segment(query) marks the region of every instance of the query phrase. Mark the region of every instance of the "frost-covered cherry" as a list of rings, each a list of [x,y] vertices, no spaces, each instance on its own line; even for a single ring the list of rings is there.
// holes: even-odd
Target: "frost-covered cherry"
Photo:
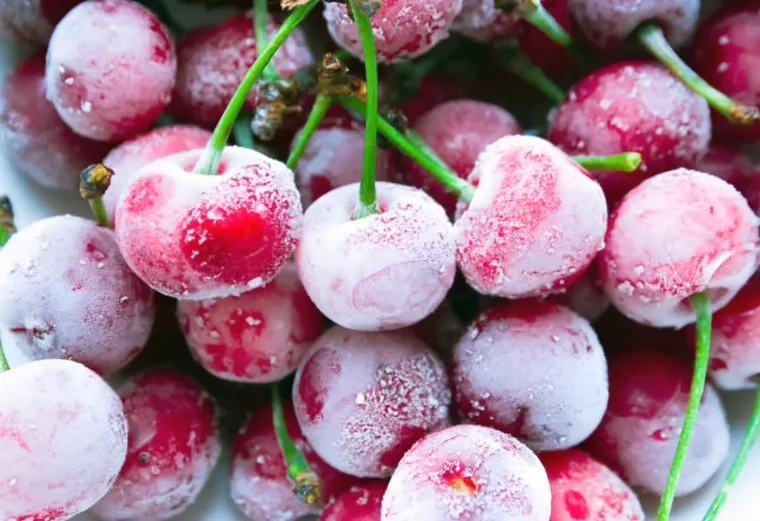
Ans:
[[[304,455],[311,470],[317,474],[320,482],[321,500],[318,504],[310,506],[300,501],[293,492],[293,486],[286,474],[285,462],[274,430],[272,406],[268,405],[259,408],[250,413],[232,442],[230,470],[230,486],[232,500],[243,513],[253,521],[293,521],[309,514],[318,515],[323,506],[331,499],[342,493],[356,479],[342,473],[325,463],[314,451],[302,435],[291,403],[286,400],[283,404],[283,413],[288,434],[296,446]]]
[[[499,41],[516,35],[519,31],[520,18],[518,14],[509,13],[496,7],[494,0],[463,0],[461,12],[454,20],[452,27],[452,31],[477,41],[487,43]]]
[[[469,422],[494,428],[514,436],[536,451],[559,450],[577,445],[587,438],[599,424],[606,408],[608,397],[607,367],[605,357],[596,335],[588,321],[568,309],[548,301],[525,300],[499,304],[480,315],[455,346],[451,367],[451,375],[456,409],[462,418]]]
[[[453,284],[456,268],[453,229],[442,207],[421,190],[397,184],[381,182],[376,184],[378,206],[382,212],[355,221],[353,215],[359,196],[359,184],[355,183],[333,190],[311,205],[305,214],[303,231],[296,253],[296,261],[302,282],[311,299],[329,319],[347,328],[368,331],[399,329],[417,323],[432,313],[440,304]]]
[[[384,0],[381,7],[370,19],[373,31],[377,57],[380,63],[386,63],[406,60],[423,54],[448,37],[453,21],[462,8],[463,0],[429,0],[422,2],[415,0]],[[349,15],[346,6],[338,3],[326,3],[324,13],[328,29],[335,42],[358,58],[363,58],[362,46],[355,23]]]
[[[264,285],[273,279],[294,251],[303,218],[301,206],[292,172],[281,163],[252,150],[236,147],[225,147],[217,175],[190,174],[203,151],[195,150],[156,160],[143,168],[124,191],[116,209],[117,236],[124,258],[132,269],[149,285],[165,295],[190,300],[200,300],[241,294]]]
[[[695,170],[711,174],[716,176],[730,183],[738,190],[743,193],[748,186],[751,185],[755,176],[754,167],[751,160],[737,148],[732,146],[717,142],[711,142],[706,155],[694,166]]]
[[[609,360],[610,402],[602,422],[585,445],[590,452],[607,464],[631,485],[656,494],[662,493],[668,476],[686,411],[692,375],[691,366],[669,355],[641,349],[635,352],[617,354]],[[729,432],[723,407],[713,387],[708,383],[700,407],[688,451],[676,489],[676,496],[688,494],[703,486],[719,468],[728,454]]]
[[[362,482],[353,486],[336,498],[325,508],[318,521],[381,521],[381,504],[388,485],[387,481],[373,481]]]
[[[211,133],[197,127],[186,125],[174,125],[174,126],[159,128],[149,131],[123,143],[111,151],[101,162],[114,171],[110,186],[102,198],[110,221],[115,228],[115,217],[116,207],[120,197],[140,169],[155,160],[177,153],[203,148],[211,137]]]
[[[609,155],[628,151],[641,153],[641,164],[633,173],[615,171],[592,171],[603,187],[610,206],[647,177],[679,167],[691,167],[705,155],[711,136],[710,112],[706,101],[686,87],[662,65],[645,61],[624,61],[605,66],[593,72],[574,85],[564,102],[560,104],[550,117],[548,135],[550,141],[570,154]]]
[[[288,263],[276,278],[265,286],[237,296],[199,301],[181,300],[178,305],[179,320],[193,355],[206,370],[223,379],[251,383],[265,383],[277,381],[294,371],[306,351],[322,332],[322,315],[309,298],[300,282],[294,265]]]
[[[336,117],[324,121],[311,137],[295,168],[302,204],[305,209],[323,195],[339,187],[359,182],[361,177],[364,140],[365,135],[364,126],[349,118],[343,117]],[[391,181],[396,177],[397,171],[396,158],[392,150],[378,148],[376,152],[375,175],[376,181]],[[299,139],[297,134],[292,145]]]
[[[46,46],[55,26],[65,14],[83,0],[4,0],[0,5],[0,40],[9,40],[41,47]]]
[[[167,30],[153,13],[138,3],[128,0],[87,0],[70,11],[56,27],[48,47],[45,80],[48,99],[52,102],[62,119],[78,134],[95,140],[116,141],[127,139],[150,127],[168,104],[175,81],[176,61],[174,45]]]
[[[610,219],[605,248],[599,258],[601,279],[613,305],[632,320],[657,327],[682,327],[697,320],[688,298],[695,293],[706,292],[715,311],[726,305],[741,288],[758,266],[760,249],[758,233],[758,219],[745,200],[734,187],[715,176],[686,169],[678,169],[650,178],[629,193],[617,206]]]
[[[206,391],[192,380],[176,372],[165,370],[151,370],[137,376],[119,392],[129,427],[129,445],[125,464],[111,490],[93,507],[92,512],[104,521],[142,521],[147,519],[161,521],[180,514],[193,504],[217,463],[221,450],[214,403]]]
[[[545,469],[550,483],[552,498],[551,521],[644,521],[645,515],[636,494],[610,469],[581,450],[567,450],[540,454],[539,458]]]
[[[382,505],[382,521],[459,521],[463,520],[494,521],[550,521],[551,492],[546,473],[537,457],[526,447],[511,436],[489,428],[469,425],[458,425],[429,435],[415,445],[402,459],[388,486]]]
[[[211,128],[215,126],[246,73],[257,58],[255,35],[251,13],[237,15],[213,27],[195,29],[186,33],[177,43],[177,56],[178,60],[177,79],[170,110],[178,118]],[[303,32],[300,28],[293,31],[278,50],[271,62],[280,77],[291,77],[298,69],[312,64],[314,60]],[[270,17],[267,21],[267,33],[270,41],[281,25]],[[246,108],[250,110],[255,107],[256,95],[254,88],[247,97]]]
[[[0,325],[2,331],[2,344],[12,367],[34,360],[53,358],[69,359],[83,364],[102,375],[121,369],[139,353],[147,342],[153,322],[155,309],[152,292],[129,268],[120,254],[113,232],[90,220],[71,216],[55,216],[34,223],[12,236],[0,255]]]
[[[62,360],[44,360],[0,373],[0,519],[26,521],[65,521],[89,508],[108,492],[118,475],[127,453],[127,424],[119,397],[98,375],[78,363]]]
[[[430,147],[459,177],[466,179],[472,171],[479,156],[487,146],[505,136],[518,134],[522,132],[518,123],[510,113],[497,105],[473,100],[464,99],[445,102],[436,106],[422,116],[414,125],[414,129]],[[427,171],[409,158],[404,158],[404,174],[410,184],[423,189],[442,205],[449,215],[453,215],[457,200],[456,196],[446,191],[442,184]]]
[[[328,463],[341,471],[360,477],[389,477],[406,451],[423,436],[448,425],[451,395],[444,365],[427,346],[409,332],[366,333],[334,327],[320,337],[302,361],[296,374],[293,391],[294,406],[303,434],[317,453]]]
[[[110,144],[94,141],[77,135],[64,123],[46,97],[44,84],[45,64],[45,54],[37,54],[16,66],[6,78],[0,89],[0,141],[8,158],[12,160],[22,172],[43,186],[50,188],[72,189],[79,185],[79,172],[89,165],[100,161],[110,148]]]
[[[568,69],[575,61],[567,49],[561,46],[547,36],[540,28],[523,21],[517,39],[520,50],[528,56],[533,63],[549,75],[555,75]],[[569,11],[568,0],[541,0],[541,4],[568,33],[574,33],[575,28]]]
[[[458,264],[469,284],[482,294],[513,298],[547,295],[561,290],[574,282],[590,264],[603,245],[607,222],[607,205],[601,188],[582,167],[561,151],[543,139],[526,136],[507,136],[488,146],[478,159],[468,181],[477,186],[473,200],[455,223]]]
[[[598,262],[595,260],[585,272],[563,293],[557,294],[553,299],[560,304],[566,306],[588,320],[593,323],[603,316],[609,307],[610,303],[599,277]]]

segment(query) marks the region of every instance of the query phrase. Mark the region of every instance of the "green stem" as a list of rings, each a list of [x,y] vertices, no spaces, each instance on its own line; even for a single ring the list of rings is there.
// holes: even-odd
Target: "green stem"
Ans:
[[[332,98],[319,94],[316,99],[306,123],[300,132],[293,148],[287,160],[286,165],[293,171],[306,148],[309,141],[318,127],[332,104]]]
[[[503,63],[516,75],[530,85],[536,88],[547,98],[554,104],[559,104],[564,100],[566,93],[539,68],[533,64],[532,60],[515,46],[506,47],[499,50],[499,55]]]
[[[471,202],[475,188],[465,180],[460,178],[441,161],[435,159],[423,151],[383,118],[378,118],[378,131],[402,152],[420,165],[440,181],[448,191],[467,202]],[[337,100],[347,108],[365,116],[367,109],[366,105],[357,99],[341,97]]]
[[[668,521],[675,496],[677,483],[685,460],[705,387],[710,347],[712,311],[707,293],[701,292],[695,294],[690,297],[691,304],[696,313],[697,318],[696,329],[696,354],[690,392],[682,429],[658,510],[657,521]]]
[[[603,156],[585,155],[572,156],[574,160],[586,169],[598,169],[620,171],[628,173],[635,171],[641,163],[641,154],[637,152],[625,152],[620,154]]]
[[[89,205],[94,216],[97,222],[102,226],[108,228],[112,228],[103,202],[102,198],[98,197],[93,199],[88,200]]]
[[[642,45],[688,87],[701,96],[717,111],[733,122],[747,125],[752,124],[760,120],[760,113],[757,108],[745,105],[735,101],[711,86],[686,64],[676,53],[669,44],[661,27],[653,23],[645,23],[638,28],[636,34]]]
[[[540,0],[517,0],[520,5],[517,9],[520,15],[528,22],[546,35],[546,36],[559,45],[565,48],[578,58],[583,61],[592,65],[598,65],[598,60],[579,44],[557,21],[543,6]]]
[[[250,127],[251,121],[249,117],[239,117],[235,122],[233,128],[233,134],[235,142],[238,146],[250,149],[256,149]]]
[[[268,15],[267,4],[268,0],[254,0],[254,30],[256,42],[256,46],[257,54],[261,53],[266,47],[268,43],[267,25]],[[278,76],[273,64],[269,62],[262,73],[263,78],[269,81],[276,80]]]
[[[245,76],[226,108],[200,158],[194,169],[195,174],[216,175],[220,159],[235,121],[243,107],[249,92],[279,48],[289,36],[316,6],[321,0],[310,0],[308,4],[296,7],[284,22],[265,49],[261,52]]]
[[[750,453],[760,431],[760,385],[757,386],[755,402],[750,421],[738,451],[727,476],[721,488],[714,499],[702,521],[713,521],[726,501],[728,493],[737,480],[746,463],[749,453]],[[755,377],[756,383],[760,384],[759,378]]]
[[[10,368],[5,355],[1,343],[0,346],[0,373],[4,372],[9,370]]]
[[[285,422],[279,387],[279,382],[274,382],[272,387],[273,423],[275,432],[285,463],[287,475],[294,486],[293,490],[298,499],[310,505],[316,504],[321,499],[320,483],[318,477],[310,468],[303,453],[294,444],[288,432]]]
[[[361,41],[364,56],[366,76],[366,91],[367,107],[365,115],[365,137],[362,174],[359,195],[359,201],[354,212],[354,219],[360,219],[370,215],[380,213],[376,200],[375,171],[377,140],[378,110],[378,73],[373,31],[369,18],[363,14],[357,9],[355,0],[349,0],[350,5]]]
[[[0,248],[4,247],[16,230],[14,222],[13,208],[10,199],[6,196],[0,196]],[[10,369],[1,344],[0,345],[0,373],[1,373]]]

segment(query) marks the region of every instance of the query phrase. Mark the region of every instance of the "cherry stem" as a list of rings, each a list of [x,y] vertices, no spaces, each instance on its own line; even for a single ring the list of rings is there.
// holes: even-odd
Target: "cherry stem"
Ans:
[[[261,54],[268,44],[267,23],[268,17],[267,0],[254,0],[254,30],[256,42],[256,46],[257,54]],[[270,61],[263,70],[262,76],[265,80],[270,81],[276,80],[278,76],[273,64]]]
[[[294,146],[286,162],[287,167],[294,170],[315,131],[317,130],[323,119],[332,104],[332,97],[319,94],[316,98],[310,114],[305,125],[298,135]]]
[[[536,88],[547,98],[554,104],[559,104],[564,100],[566,93],[538,67],[533,63],[531,59],[516,46],[505,46],[499,49],[499,56],[501,60],[508,68],[512,72],[517,76],[530,85]]]
[[[92,213],[98,223],[103,227],[110,228],[111,226],[102,198],[98,197],[100,198],[90,199],[88,202]]]
[[[228,104],[200,158],[194,169],[194,173],[206,175],[216,175],[221,157],[235,121],[242,110],[249,92],[279,48],[289,36],[316,6],[321,0],[310,0],[307,4],[295,7],[269,43],[257,57]]]
[[[474,187],[465,180],[460,178],[446,165],[440,159],[436,159],[424,151],[410,139],[395,128],[383,118],[378,117],[378,131],[403,153],[412,159],[440,181],[448,191],[467,202],[471,202],[475,191]],[[366,114],[367,108],[365,104],[358,99],[341,97],[337,100],[347,108],[363,115]],[[416,134],[409,132],[412,136]]]
[[[0,196],[0,248],[4,247],[11,237],[16,231],[14,220],[13,208],[9,198],[6,196]],[[1,373],[10,369],[1,344],[0,345],[0,373]]]
[[[669,44],[661,27],[653,23],[647,23],[640,26],[636,32],[637,37],[644,47],[663,64],[688,87],[701,96],[715,109],[731,121],[741,124],[750,125],[760,120],[760,112],[756,107],[748,106],[733,100],[707,83],[681,59]]]
[[[642,162],[641,154],[637,152],[625,152],[620,154],[610,155],[603,155],[599,156],[593,155],[577,155],[571,157],[580,165],[587,169],[598,169],[620,171],[628,173],[635,171]]]
[[[273,423],[275,432],[285,463],[287,476],[294,486],[293,491],[300,501],[310,505],[316,504],[321,499],[320,483],[318,477],[310,468],[304,455],[294,444],[288,432],[285,422],[279,386],[279,382],[274,382],[272,387]]]
[[[737,480],[746,463],[749,453],[750,453],[760,431],[760,385],[757,388],[755,402],[750,421],[736,456],[721,488],[714,499],[702,521],[713,521],[726,501],[728,493]],[[756,377],[756,383],[760,383],[760,378]]]
[[[249,117],[239,117],[235,122],[233,128],[233,134],[235,142],[238,146],[250,149],[256,149],[251,130],[251,121]]]
[[[80,196],[87,201],[96,220],[101,226],[110,228],[110,222],[102,198],[109,187],[114,173],[114,171],[101,163],[96,163],[85,168],[80,174],[80,183],[79,188]]]
[[[704,291],[692,295],[689,299],[697,317],[696,328],[696,354],[690,392],[682,429],[658,510],[657,521],[668,521],[674,501],[677,483],[685,460],[705,387],[710,347],[712,314],[710,301],[708,296]]]

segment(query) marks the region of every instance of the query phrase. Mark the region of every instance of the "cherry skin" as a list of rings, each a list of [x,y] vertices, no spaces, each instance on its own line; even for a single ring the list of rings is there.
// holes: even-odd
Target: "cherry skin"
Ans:
[[[97,142],[77,135],[63,122],[50,102],[46,98],[44,82],[45,66],[45,54],[37,54],[17,65],[9,74],[0,88],[0,141],[8,158],[12,160],[22,172],[44,187],[59,189],[73,189],[78,187],[80,170],[101,160],[110,148],[109,144]]]
[[[322,332],[322,315],[310,300],[300,282],[294,265],[288,263],[277,277],[264,287],[245,293],[241,296],[199,301],[180,301],[178,305],[178,316],[188,344],[195,358],[206,369],[217,377],[229,380],[250,383],[266,383],[278,381],[294,371],[306,351]]]
[[[446,76],[434,72],[426,75],[419,81],[415,95],[410,99],[406,100],[399,108],[412,125],[423,115],[444,102],[471,97],[476,89],[474,85],[465,78]]]
[[[53,103],[61,118],[79,135],[101,141],[118,141],[129,138],[149,128],[169,103],[175,80],[176,60],[174,45],[167,30],[153,13],[136,2],[125,0],[87,0],[70,11],[56,27],[48,47],[45,83],[48,99]]]
[[[586,171],[560,150],[541,138],[523,136],[507,136],[488,146],[480,156],[468,180],[478,187],[471,202],[455,223],[458,264],[469,284],[481,294],[513,298],[543,296],[560,291],[574,282],[590,264],[598,251],[602,249],[607,223],[607,205],[601,188]]]
[[[640,349],[635,352],[617,354],[609,360],[610,403],[602,423],[587,442],[585,446],[591,453],[607,464],[632,486],[639,487],[651,493],[661,494],[668,476],[686,411],[692,373],[690,365],[665,354]],[[700,407],[691,443],[676,490],[676,496],[689,494],[702,486],[714,475],[728,455],[729,432],[722,404],[712,385],[708,383]]]
[[[381,506],[383,497],[388,486],[388,481],[365,481],[353,486],[328,504],[320,516],[319,521],[381,521]]]
[[[236,147],[225,147],[217,175],[190,174],[203,150],[197,150],[173,155],[147,164],[125,189],[116,210],[117,236],[124,258],[135,273],[150,286],[165,295],[188,300],[200,300],[241,294],[264,285],[275,277],[295,248],[303,216],[292,172],[280,163],[252,150]]]
[[[339,470],[358,477],[388,478],[405,452],[420,438],[449,424],[448,410],[451,396],[443,364],[430,349],[409,332],[367,333],[348,330],[336,326],[325,333],[313,346],[299,365],[293,389],[293,398],[296,415],[304,435],[316,452],[328,463]]]
[[[31,363],[0,374],[0,438],[3,448],[0,455],[0,519],[64,521],[88,509],[106,494],[115,481],[127,454],[127,424],[120,399],[99,376],[78,363],[62,360],[46,360]]]
[[[604,250],[600,256],[600,276],[609,297],[618,310],[633,320],[656,327],[682,327],[696,320],[695,312],[687,300],[692,294],[707,291],[714,312],[726,305],[755,271],[759,260],[758,219],[744,198],[736,189],[718,177],[686,169],[677,169],[649,179],[630,192],[618,205],[611,217]]]
[[[432,313],[444,299],[453,282],[456,269],[453,229],[441,206],[420,190],[401,185],[380,182],[376,185],[378,205],[382,213],[354,220],[353,213],[359,198],[359,183],[348,185],[330,192],[311,205],[305,214],[303,232],[295,255],[299,274],[308,294],[320,310],[335,323],[354,330],[373,331],[398,329],[417,323]]]
[[[436,106],[422,116],[414,125],[414,129],[438,156],[461,178],[466,179],[472,171],[479,156],[487,146],[505,136],[520,134],[522,131],[518,123],[510,113],[496,105],[472,100],[463,99],[443,103]],[[423,189],[442,205],[449,215],[453,215],[456,207],[457,200],[456,196],[446,191],[442,184],[425,170],[409,158],[404,158],[404,172],[409,184]]]
[[[151,370],[137,376],[119,392],[129,426],[129,443],[126,461],[112,489],[93,507],[92,512],[104,521],[136,521],[148,519],[159,521],[179,515],[192,505],[208,480],[221,452],[221,447],[216,424],[216,412],[212,399],[198,384],[181,374],[166,370]]]
[[[431,434],[416,444],[402,459],[388,486],[382,505],[382,520],[387,521],[456,521],[466,519],[477,519],[481,521],[548,521],[550,517],[551,493],[546,473],[538,459],[530,450],[511,436],[489,428],[469,425],[459,425]]]
[[[744,193],[752,186],[755,176],[754,167],[750,159],[746,156],[738,149],[732,146],[717,142],[712,142],[709,147],[707,153],[695,166],[696,170],[714,175],[726,181],[731,184],[741,192]],[[749,198],[749,194],[744,195]]]
[[[153,294],[145,284],[132,273],[120,254],[113,232],[92,221],[73,216],[57,216],[38,221],[12,236],[0,255],[0,322],[3,346],[12,367],[35,360],[51,358],[69,359],[83,364],[101,374],[111,373],[122,368],[139,354],[149,338],[155,313]]]
[[[473,40],[485,43],[495,42],[513,36],[519,32],[520,19],[518,15],[506,12],[494,6],[494,0],[463,0],[461,13],[455,18],[452,28],[453,31]]]
[[[706,153],[711,136],[711,123],[707,102],[684,85],[662,65],[645,61],[625,61],[608,65],[591,73],[573,86],[565,100],[552,114],[549,122],[548,139],[569,154],[607,155],[630,151],[641,153],[642,162],[634,172],[628,173],[616,171],[591,171],[603,188],[611,207],[624,195],[643,180],[651,176],[674,168],[694,166]]]
[[[298,500],[293,492],[293,485],[287,478],[284,459],[274,431],[272,408],[269,404],[251,412],[232,441],[230,484],[232,499],[241,512],[253,521],[293,521],[309,514],[318,515],[323,506],[331,499],[340,495],[355,479],[336,470],[322,460],[303,437],[290,401],[283,401],[283,413],[288,433],[298,449],[302,451],[311,469],[319,477],[321,489],[321,501],[312,507]]]
[[[517,40],[520,49],[530,58],[532,62],[550,76],[554,76],[568,69],[570,65],[574,63],[574,58],[565,48],[559,45],[548,37],[539,29],[526,22],[522,22]],[[566,31],[571,34],[576,31],[569,11],[568,0],[541,0],[541,4]]]
[[[83,0],[4,0],[0,6],[0,39],[4,39],[31,45],[37,47],[44,47],[48,42],[55,26],[66,13]]]

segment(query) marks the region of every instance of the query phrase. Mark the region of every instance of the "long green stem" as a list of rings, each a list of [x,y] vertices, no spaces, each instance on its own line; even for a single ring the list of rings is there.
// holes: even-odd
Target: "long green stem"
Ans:
[[[378,118],[378,131],[402,152],[420,165],[440,181],[448,191],[467,202],[471,202],[475,188],[465,180],[460,178],[439,160],[435,159],[424,152],[404,135],[382,118]],[[358,99],[341,97],[337,100],[347,108],[363,115],[367,113],[367,106]]]
[[[696,354],[690,392],[685,416],[681,432],[657,514],[657,521],[668,521],[675,496],[676,488],[687,453],[705,387],[710,347],[712,313],[709,299],[707,293],[702,292],[694,294],[690,298],[691,304],[697,316],[696,331]]]
[[[604,156],[582,155],[573,156],[574,160],[586,169],[598,169],[620,171],[628,173],[635,171],[641,163],[642,159],[640,153],[636,152],[625,152],[620,154]]]
[[[363,50],[366,74],[366,89],[367,109],[365,117],[365,139],[361,181],[359,195],[359,201],[354,212],[354,219],[360,219],[370,215],[380,213],[376,200],[375,171],[377,140],[378,102],[378,82],[377,61],[372,27],[369,18],[360,12],[357,8],[355,0],[349,0],[350,6],[361,41]]]
[[[316,504],[321,499],[320,483],[318,477],[310,468],[303,453],[294,444],[288,432],[285,422],[279,387],[279,382],[274,382],[272,387],[273,422],[275,432],[285,463],[287,475],[294,486],[294,494],[303,502],[310,505]]]
[[[760,120],[760,113],[757,108],[738,103],[710,85],[686,64],[676,53],[669,44],[661,27],[653,23],[647,23],[640,26],[637,30],[637,37],[644,47],[661,62],[688,87],[701,96],[717,111],[733,122],[744,124],[752,124]]]
[[[235,121],[243,107],[249,92],[277,51],[287,38],[316,6],[321,0],[311,0],[306,4],[295,8],[281,26],[270,42],[258,56],[254,63],[246,74],[220,119],[206,147],[194,169],[195,174],[216,175],[221,156]]]
[[[107,212],[104,205],[102,198],[98,197],[100,198],[90,199],[88,202],[94,217],[99,224],[104,227],[109,228],[111,227]]]
[[[538,89],[541,93],[553,103],[558,104],[564,100],[566,93],[539,68],[533,64],[532,60],[515,46],[506,46],[499,50],[499,56],[508,69],[527,83]]]
[[[750,421],[736,456],[721,488],[714,499],[702,521],[714,521],[723,505],[726,501],[729,491],[736,482],[747,461],[748,456],[751,451],[760,431],[760,379],[754,378],[758,384],[756,395],[755,402]]]
[[[249,117],[238,117],[233,126],[233,134],[235,142],[238,146],[250,149],[255,149],[255,145],[251,131],[251,126],[250,128],[251,121]]]
[[[306,148],[309,141],[318,127],[332,104],[332,98],[319,94],[316,99],[311,112],[304,127],[300,132],[293,148],[287,160],[286,165],[293,171]]]
[[[16,231],[14,220],[13,208],[10,199],[6,196],[0,196],[0,248],[4,247]],[[1,373],[10,369],[1,344],[0,345],[0,373]]]
[[[261,53],[266,47],[268,43],[267,25],[268,15],[267,4],[268,0],[254,0],[254,30],[256,42],[256,46],[257,54]],[[273,64],[269,62],[263,71],[262,76],[265,80],[275,80],[278,76]]]

